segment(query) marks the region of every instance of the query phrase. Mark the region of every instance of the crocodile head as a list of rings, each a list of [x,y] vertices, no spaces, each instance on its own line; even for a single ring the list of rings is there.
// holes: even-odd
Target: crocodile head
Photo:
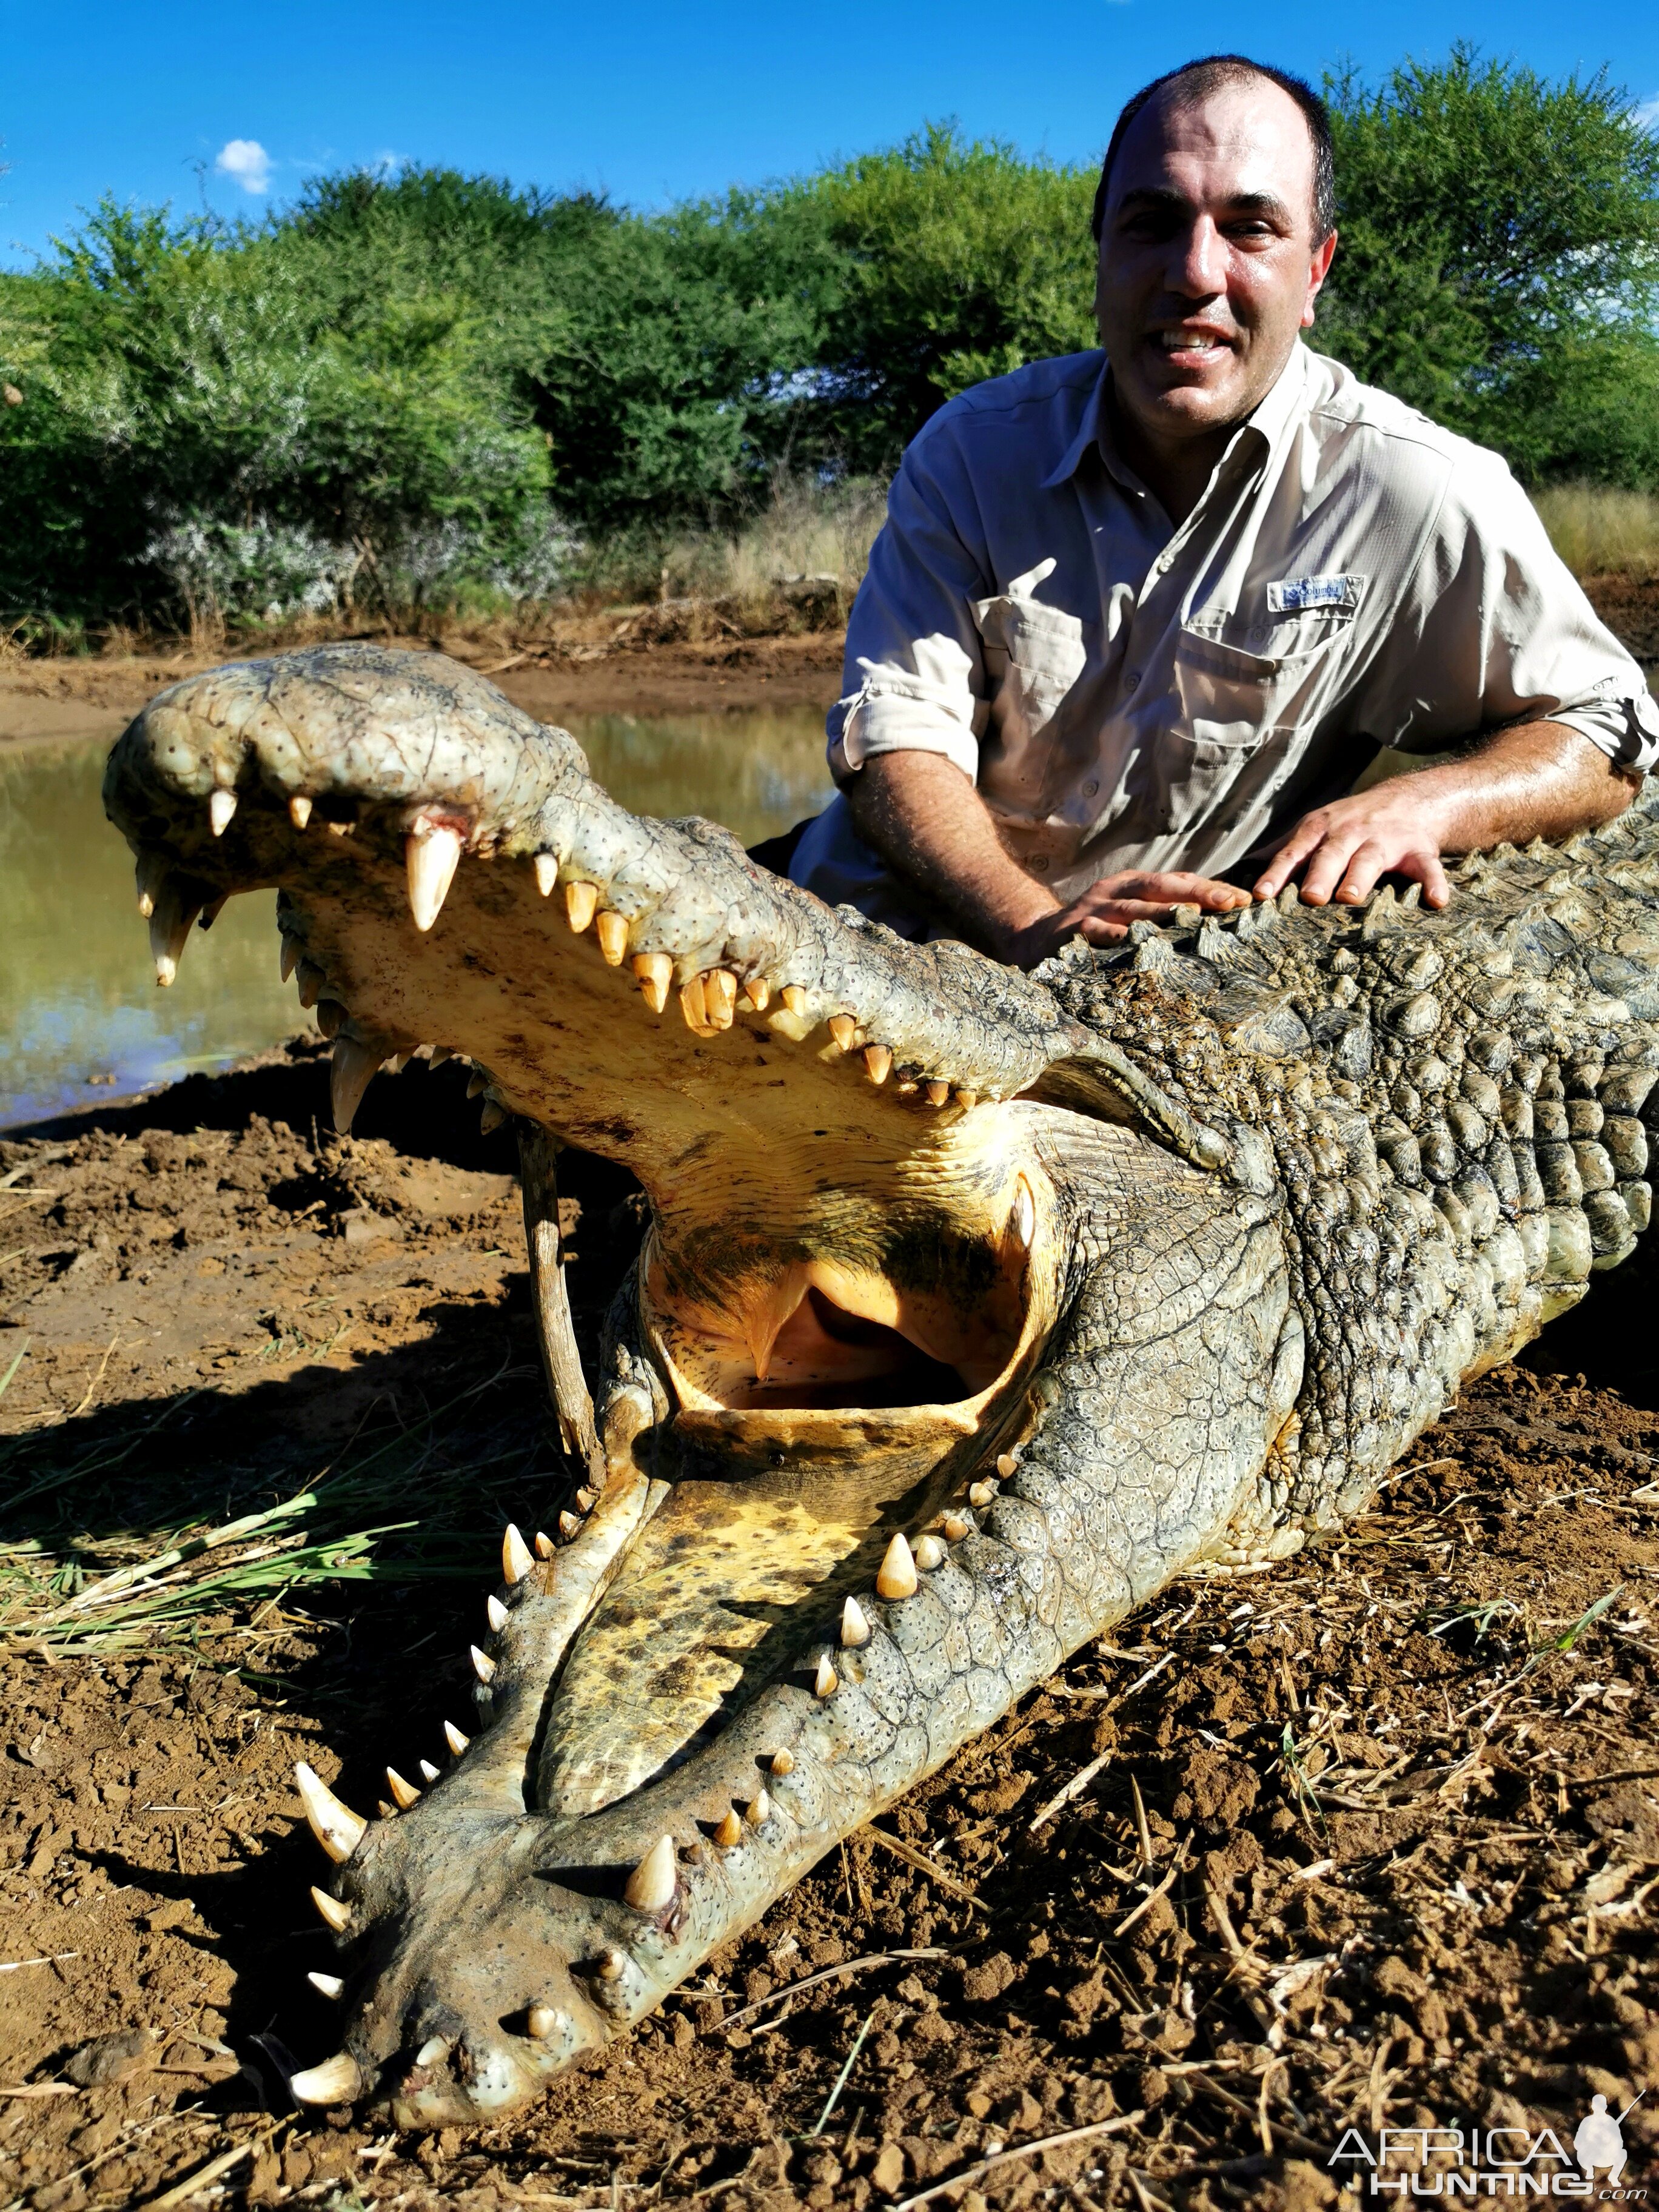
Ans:
[[[277,885],[285,964],[334,1042],[333,1104],[344,1127],[376,1069],[422,1048],[470,1056],[491,1119],[520,1116],[532,1247],[550,1234],[550,1135],[625,1163],[651,1201],[642,1255],[611,1317],[592,1415],[560,1322],[556,1264],[532,1269],[570,1433],[588,1438],[587,1480],[553,1540],[509,1532],[475,1662],[480,1714],[422,1791],[392,1776],[392,1815],[365,1823],[302,1769],[307,1812],[340,1871],[317,1904],[342,1941],[343,2050],[293,2084],[313,2102],[373,2099],[410,2126],[496,2116],[643,2013],[835,1844],[995,1718],[1024,1690],[1255,1511],[1260,1477],[1301,1382],[1301,1328],[1289,1304],[1276,1181],[1248,1129],[1200,1121],[1033,981],[951,944],[918,949],[775,879],[709,823],[635,818],[593,784],[579,747],[439,656],[343,646],[232,665],[163,693],[119,741],[105,787],[109,812],[132,845],[160,981],[170,980],[192,924],[233,891]]]

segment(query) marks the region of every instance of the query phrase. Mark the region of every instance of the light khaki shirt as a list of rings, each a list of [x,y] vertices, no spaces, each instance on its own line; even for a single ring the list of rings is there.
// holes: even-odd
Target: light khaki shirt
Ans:
[[[932,418],[906,453],[848,628],[843,696],[829,716],[830,769],[842,786],[875,755],[911,748],[945,754],[975,781],[1015,858],[1063,900],[1121,867],[1237,872],[1263,864],[1302,813],[1351,788],[1382,747],[1430,752],[1513,720],[1544,718],[1573,726],[1618,763],[1644,772],[1659,758],[1659,714],[1637,664],[1598,620],[1501,458],[1456,436],[1298,343],[1276,386],[1231,440],[1196,507],[1178,527],[1115,450],[1100,353],[1042,361],[967,392]],[[854,836],[842,799],[805,832],[791,871],[796,881],[917,934],[917,900]]]

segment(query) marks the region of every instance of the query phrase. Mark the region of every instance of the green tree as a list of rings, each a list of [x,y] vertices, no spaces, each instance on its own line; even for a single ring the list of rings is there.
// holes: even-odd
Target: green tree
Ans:
[[[1650,481],[1659,455],[1659,143],[1605,74],[1553,82],[1458,45],[1443,66],[1407,62],[1370,90],[1351,71],[1328,82],[1335,137],[1340,244],[1314,341],[1437,420],[1503,451],[1524,477],[1582,472],[1615,481]]]

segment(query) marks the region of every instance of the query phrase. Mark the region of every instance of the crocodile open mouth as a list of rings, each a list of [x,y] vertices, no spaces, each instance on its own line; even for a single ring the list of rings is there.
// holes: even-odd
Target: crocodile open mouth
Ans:
[[[405,2125],[499,2110],[627,2018],[848,1828],[1005,1706],[1014,1685],[1133,1595],[1122,1563],[1088,1550],[1058,1477],[1023,1458],[1054,1398],[1050,1370],[1103,1238],[1158,1283],[1139,1395],[1099,1364],[1086,1377],[1088,1451],[1195,1419],[1188,1342],[1223,1273],[1253,1314],[1243,1389],[1270,1354],[1283,1295],[1254,1214],[1212,1181],[1229,1146],[1022,975],[998,972],[962,945],[911,946],[768,875],[713,826],[634,817],[592,782],[579,749],[439,656],[338,647],[216,671],[153,702],[112,755],[106,804],[133,846],[159,981],[171,981],[193,923],[234,891],[277,885],[284,965],[333,1043],[332,1103],[344,1129],[376,1071],[426,1050],[467,1056],[486,1124],[519,1116],[536,1310],[561,1422],[587,1477],[533,1544],[512,1527],[473,1656],[479,1723],[445,1730],[455,1765],[420,1790],[387,1770],[392,1803],[365,1822],[301,1772],[309,1818],[343,1874],[318,1909],[370,1969],[346,2053],[292,2085],[319,2104],[380,2082]],[[559,1278],[553,1152],[564,1140],[623,1164],[649,1197],[641,1259],[612,1310],[590,1401]],[[1255,1443],[1187,1454],[1192,1479],[1231,1499]],[[1147,1228],[1172,1177],[1190,1234],[1175,1249]],[[1050,1449],[1073,1459],[1085,1431],[1054,1426]]]

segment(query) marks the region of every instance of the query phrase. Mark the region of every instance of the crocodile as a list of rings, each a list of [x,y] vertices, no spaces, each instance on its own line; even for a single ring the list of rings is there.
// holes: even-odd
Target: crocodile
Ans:
[[[160,982],[231,893],[277,886],[283,966],[332,1044],[331,1102],[345,1129],[374,1073],[419,1052],[467,1057],[486,1124],[518,1117],[533,1291],[561,1423],[580,1475],[550,1536],[509,1528],[473,1657],[477,1716],[366,1819],[301,1766],[303,1808],[335,1871],[312,1895],[339,1946],[340,2048],[291,2081],[302,2103],[368,2104],[405,2127],[494,2120],[645,2014],[822,1857],[1173,1577],[1276,1559],[1336,1533],[1467,1379],[1509,1358],[1632,1249],[1650,1212],[1644,1106],[1659,1075],[1659,828],[1643,799],[1597,834],[1464,860],[1445,912],[1385,886],[1353,909],[1279,902],[1134,926],[1117,948],[1073,944],[1028,976],[949,940],[918,946],[777,879],[714,824],[635,817],[595,784],[578,744],[442,656],[349,644],[234,664],[163,691],[115,746],[106,806],[131,846]],[[561,1299],[555,1152],[566,1143],[625,1164],[649,1200],[641,1254],[611,1308],[589,1392]]]

